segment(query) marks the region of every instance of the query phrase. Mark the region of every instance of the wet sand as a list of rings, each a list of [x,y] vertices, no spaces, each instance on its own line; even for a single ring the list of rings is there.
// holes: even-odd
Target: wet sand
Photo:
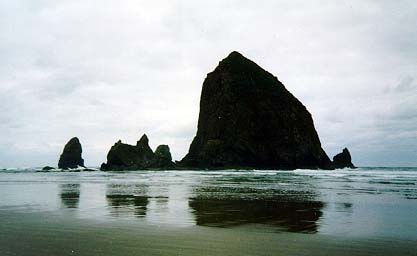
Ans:
[[[228,170],[222,171],[141,171],[116,173],[98,172],[85,172],[73,173],[63,172],[39,173],[35,170],[0,170],[0,255],[224,255],[417,255],[417,225],[416,220],[417,204],[417,169],[391,168],[360,168],[353,170],[323,171],[319,170],[275,171]]]
[[[129,221],[103,222],[70,218],[66,216],[49,213],[19,213],[4,211],[0,212],[0,255],[40,255],[139,255],[351,255],[416,255],[417,249],[417,241],[406,240],[362,238],[358,237],[352,238],[315,234],[291,233],[285,232],[279,233],[269,232],[251,227],[241,226],[233,229],[204,227],[196,226],[183,228],[141,224]]]

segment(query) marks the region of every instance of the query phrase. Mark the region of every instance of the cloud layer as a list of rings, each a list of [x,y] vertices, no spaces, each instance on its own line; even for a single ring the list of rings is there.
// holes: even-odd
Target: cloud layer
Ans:
[[[221,1],[139,1],[81,0],[61,1],[43,0],[33,1],[5,0],[0,3],[0,167],[13,167],[55,165],[65,142],[74,136],[78,136],[83,144],[86,165],[95,166],[103,162],[111,145],[119,139],[133,144],[146,132],[153,148],[162,143],[169,144],[175,159],[181,159],[186,153],[196,130],[201,86],[206,74],[214,69],[218,62],[233,50],[237,50],[277,76],[295,96],[305,104],[312,114],[323,145],[328,154],[332,156],[346,146],[351,149],[355,164],[362,166],[417,166],[417,49],[414,44],[417,40],[417,3],[413,1]]]

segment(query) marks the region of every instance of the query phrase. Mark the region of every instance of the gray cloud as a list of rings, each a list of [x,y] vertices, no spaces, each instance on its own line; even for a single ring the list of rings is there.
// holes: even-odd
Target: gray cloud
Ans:
[[[72,136],[80,136],[87,165],[97,165],[104,161],[109,147],[119,139],[133,144],[145,131],[149,136],[153,147],[165,142],[171,146],[174,158],[179,159],[186,153],[197,126],[199,96],[204,78],[231,50],[238,50],[278,77],[312,112],[323,145],[329,155],[333,155],[346,146],[350,147],[357,165],[417,165],[416,75],[417,5],[414,1],[231,1],[129,1],[117,2],[108,0],[74,1],[33,1],[5,0],[0,3],[0,135],[0,167],[55,164],[65,142]]]

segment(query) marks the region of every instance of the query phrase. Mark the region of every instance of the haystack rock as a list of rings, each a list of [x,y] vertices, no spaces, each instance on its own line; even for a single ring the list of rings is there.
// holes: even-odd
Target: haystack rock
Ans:
[[[333,157],[333,164],[335,168],[356,168],[353,164],[349,150],[346,148],[344,148],[342,152],[338,154]]]
[[[228,57],[221,61],[214,71],[208,74],[203,84],[200,102],[200,110],[197,133],[190,147],[189,152],[180,163],[183,167],[200,168],[247,168],[270,169],[320,168],[327,169],[331,168],[332,164],[322,147],[317,133],[314,126],[312,116],[301,102],[291,94],[277,78],[237,52],[232,52]]]
[[[60,157],[58,164],[58,167],[62,169],[68,169],[73,168],[84,167],[84,161],[82,158],[82,148],[79,140],[77,137],[73,137],[65,146],[63,152]]]
[[[136,170],[152,168],[173,168],[174,166],[168,146],[164,145],[159,146],[155,154],[152,150],[149,145],[149,140],[145,133],[141,138],[136,145],[123,144],[120,140],[115,144],[111,148],[107,156],[107,163],[103,163],[100,170]]]

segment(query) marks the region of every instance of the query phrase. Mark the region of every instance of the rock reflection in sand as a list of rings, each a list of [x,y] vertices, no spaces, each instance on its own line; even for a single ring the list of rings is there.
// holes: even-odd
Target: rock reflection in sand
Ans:
[[[60,192],[60,196],[62,205],[66,208],[78,208],[79,204],[80,196],[80,184],[62,184],[59,186]]]
[[[107,191],[106,198],[109,208],[111,216],[117,217],[134,216],[138,217],[142,217],[146,216],[147,208],[149,201],[147,194],[146,196],[147,187],[140,185],[131,185],[109,184],[107,187]]]
[[[221,227],[228,227],[246,224],[265,224],[273,226],[278,230],[282,230],[294,232],[313,233],[317,232],[319,223],[318,221],[322,215],[323,202],[317,201],[301,201],[297,199],[291,202],[291,198],[259,199],[243,199],[203,198],[194,198],[189,201],[189,205],[194,211],[197,225]]]

